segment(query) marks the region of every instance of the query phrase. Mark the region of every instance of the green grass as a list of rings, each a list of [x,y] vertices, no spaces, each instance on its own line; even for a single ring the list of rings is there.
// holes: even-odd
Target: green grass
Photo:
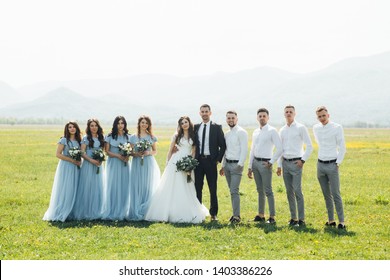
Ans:
[[[42,216],[48,207],[55,170],[58,160],[55,156],[56,143],[63,131],[63,127],[38,126],[32,127],[0,126],[0,255],[2,260],[19,259],[70,259],[126,259],[143,260],[158,259],[191,260],[198,259],[219,260],[258,259],[281,260],[347,260],[389,260],[390,236],[390,174],[390,129],[346,129],[347,154],[341,169],[341,188],[348,228],[346,232],[333,229],[325,229],[323,225],[327,219],[325,205],[316,176],[315,164],[317,147],[305,165],[303,180],[306,208],[307,229],[289,229],[286,224],[289,219],[288,205],[282,179],[274,174],[273,181],[277,214],[277,226],[262,225],[252,222],[257,210],[257,195],[254,182],[244,175],[241,186],[241,214],[243,222],[235,227],[228,224],[231,213],[230,198],[225,178],[219,178],[218,189],[220,208],[218,223],[206,222],[200,225],[139,222],[109,222],[105,221],[54,223],[42,222]],[[170,138],[175,128],[156,128],[155,133],[159,138],[157,161],[163,169]],[[208,207],[209,199],[206,185],[204,203]]]

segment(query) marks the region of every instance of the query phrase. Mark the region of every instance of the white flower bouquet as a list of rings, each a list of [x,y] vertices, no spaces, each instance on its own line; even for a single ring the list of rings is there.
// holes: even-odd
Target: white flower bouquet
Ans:
[[[142,152],[142,153],[146,151],[152,146],[152,142],[149,141],[145,139],[141,139],[140,141],[135,144],[136,149],[138,152]],[[141,159],[141,165],[143,165],[143,161],[144,157],[142,154]]]
[[[79,147],[73,147],[69,149],[69,154],[71,158],[77,161],[81,161],[82,152]],[[77,166],[78,169],[80,169],[80,166]]]
[[[197,159],[193,158],[191,155],[187,155],[189,156],[186,156],[176,162],[176,167],[177,171],[182,171],[187,173],[187,182],[191,182],[191,174],[192,170],[194,170],[199,163]]]
[[[106,156],[102,148],[98,148],[100,149],[95,149],[92,154],[92,158],[95,160],[98,160],[100,163],[106,160]],[[96,174],[99,174],[100,168],[100,166],[97,166],[97,170]]]
[[[123,143],[122,145],[122,143],[118,145],[119,151],[121,155],[126,157],[131,155],[132,151],[132,147],[131,147],[130,143],[126,142],[128,143]],[[127,162],[124,162],[125,167],[127,164]]]

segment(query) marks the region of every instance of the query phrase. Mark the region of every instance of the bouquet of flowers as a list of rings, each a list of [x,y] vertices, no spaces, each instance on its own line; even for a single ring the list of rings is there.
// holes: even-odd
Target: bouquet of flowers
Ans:
[[[100,163],[106,160],[106,157],[102,148],[98,148],[100,149],[95,149],[92,154],[92,157],[94,160],[98,160]],[[100,166],[97,166],[97,170],[96,174],[99,174],[100,168]]]
[[[128,143],[120,144],[118,145],[119,151],[121,155],[126,157],[131,155],[132,151],[132,149],[130,143],[126,142]],[[127,164],[127,162],[124,162],[124,166],[128,165]]]
[[[144,152],[148,150],[152,145],[152,142],[149,141],[145,139],[141,139],[140,141],[135,144],[136,150],[139,152]],[[142,154],[141,159],[141,165],[143,165],[143,161],[144,157]]]
[[[69,149],[69,154],[71,158],[77,161],[81,161],[82,152],[79,147],[73,147]],[[80,166],[77,166],[78,169],[80,169]]]
[[[197,159],[193,158],[191,155],[187,155],[189,156],[186,156],[176,162],[176,167],[177,171],[183,171],[187,173],[187,181],[188,183],[191,182],[191,171],[194,170],[199,163]]]

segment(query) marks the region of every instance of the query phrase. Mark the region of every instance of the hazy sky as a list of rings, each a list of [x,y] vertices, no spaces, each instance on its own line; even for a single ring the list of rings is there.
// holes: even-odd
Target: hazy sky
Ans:
[[[174,0],[170,1],[126,0],[68,0],[64,1],[48,0],[0,0],[0,80],[16,87],[40,81],[53,80],[68,80],[90,78],[115,78],[147,73],[162,73],[183,76],[210,74],[220,71],[231,72],[262,66],[271,66],[294,72],[308,72],[319,69],[347,57],[372,55],[390,50],[390,1],[362,0],[328,0],[324,1],[304,0],[260,0],[252,1]]]

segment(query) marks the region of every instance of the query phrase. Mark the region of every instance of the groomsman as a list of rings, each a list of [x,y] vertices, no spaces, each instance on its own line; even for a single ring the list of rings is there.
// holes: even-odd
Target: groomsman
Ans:
[[[341,125],[330,121],[328,111],[324,105],[316,109],[316,114],[320,123],[314,125],[313,130],[314,136],[319,148],[318,150],[317,177],[323,193],[328,214],[328,222],[324,225],[332,227],[336,226],[334,215],[334,206],[336,209],[339,221],[338,229],[346,229],[344,218],[343,204],[340,192],[339,165],[340,166],[344,158],[346,151],[343,129]]]
[[[260,108],[257,112],[257,119],[260,125],[260,127],[254,130],[252,138],[252,144],[250,154],[248,170],[248,176],[251,180],[254,174],[258,195],[258,213],[253,220],[256,221],[265,222],[265,197],[267,197],[270,215],[267,223],[273,224],[276,223],[275,218],[275,202],[272,187],[272,165],[278,160],[282,153],[282,147],[281,140],[278,133],[274,127],[268,125],[269,115],[269,111],[264,108]],[[273,154],[274,147],[277,148]]]
[[[283,153],[278,162],[277,175],[280,176],[283,169],[283,179],[285,184],[290,213],[290,217],[289,226],[305,226],[304,197],[302,191],[302,176],[303,166],[305,162],[309,157],[313,149],[311,140],[307,128],[302,124],[296,121],[295,120],[296,113],[295,111],[295,107],[291,105],[287,105],[284,109],[284,115],[287,123],[280,129],[279,133],[281,138],[283,149]],[[306,145],[305,151],[302,147]]]
[[[241,221],[240,212],[240,200],[239,187],[241,180],[248,149],[248,134],[244,129],[237,124],[238,120],[236,111],[228,111],[226,114],[226,121],[230,129],[225,135],[226,145],[226,150],[220,171],[220,175],[226,177],[227,183],[230,190],[231,200],[233,211],[233,215],[230,219],[230,223],[238,223]]]
[[[218,175],[217,164],[222,161],[226,148],[225,140],[222,126],[215,123],[210,120],[211,114],[211,107],[207,104],[201,105],[199,113],[202,119],[202,123],[194,125],[196,138],[196,159],[198,159],[199,163],[195,170],[195,186],[198,200],[202,203],[202,194],[204,182],[204,176],[206,176],[210,194],[210,215],[212,221],[217,221],[218,208],[217,189],[217,179]]]

